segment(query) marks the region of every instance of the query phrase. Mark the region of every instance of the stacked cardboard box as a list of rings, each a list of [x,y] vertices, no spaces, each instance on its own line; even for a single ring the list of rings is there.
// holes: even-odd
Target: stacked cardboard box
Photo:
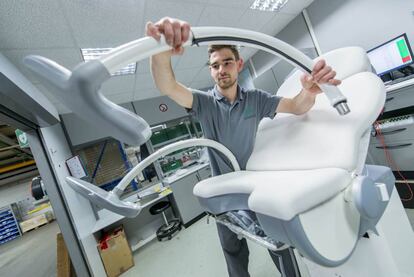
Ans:
[[[121,226],[112,231],[108,233],[104,234],[98,245],[98,249],[108,277],[113,277],[118,276],[130,268],[134,266],[131,249],[128,243],[123,227]]]

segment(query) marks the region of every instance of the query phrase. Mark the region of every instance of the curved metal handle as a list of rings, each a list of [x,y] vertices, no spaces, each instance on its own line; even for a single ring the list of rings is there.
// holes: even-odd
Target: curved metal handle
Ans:
[[[187,148],[196,146],[200,146],[211,147],[225,155],[229,160],[232,166],[235,171],[239,171],[240,169],[239,165],[235,157],[231,151],[221,144],[215,141],[208,139],[189,139],[173,143],[162,148],[153,153],[142,161],[128,172],[122,179],[118,185],[113,189],[113,193],[119,197],[123,192],[128,185],[141,171],[154,162],[160,158],[165,156],[176,151]]]
[[[189,40],[182,46],[186,47],[192,45],[225,44],[242,45],[251,47],[265,51],[278,56],[305,72],[310,73],[315,62],[303,53],[292,46],[278,39],[268,35],[252,31],[233,28],[217,27],[193,27]],[[166,44],[163,36],[159,42],[151,37],[145,37],[117,47],[107,54],[99,59],[109,72],[114,72],[121,67],[133,62],[141,60],[172,48]],[[336,108],[341,115],[347,114],[349,110],[346,99],[336,86],[328,85],[325,84],[320,86],[330,101],[332,106]]]
[[[100,58],[100,59],[80,64],[72,72],[45,58],[36,56],[26,57],[24,62],[32,71],[43,79],[45,85],[52,88],[59,100],[81,118],[102,131],[109,132],[114,138],[131,145],[141,145],[151,136],[151,131],[145,120],[108,100],[100,93],[101,84],[110,78],[110,74],[126,64],[144,59],[172,48],[161,37],[160,43],[151,37],[145,37],[120,46]],[[309,73],[313,70],[314,61],[298,50],[288,44],[268,35],[252,31],[231,28],[213,27],[193,27],[190,39],[182,46],[214,44],[232,44],[243,45],[263,50],[276,55],[302,70]],[[335,107],[341,115],[348,113],[349,109],[346,103],[346,99],[337,87],[323,84],[321,87],[333,107]]]
[[[123,177],[119,184],[110,192],[105,191],[97,186],[88,182],[70,176],[66,178],[67,183],[76,191],[96,205],[127,217],[134,217],[138,215],[142,209],[141,205],[121,200],[120,197],[125,189],[131,181],[149,165],[161,157],[169,154],[181,149],[197,146],[204,146],[213,148],[219,151],[228,158],[235,171],[241,170],[235,157],[230,150],[221,144],[215,141],[207,139],[191,139],[178,142],[177,142],[162,148],[152,154],[142,161]]]

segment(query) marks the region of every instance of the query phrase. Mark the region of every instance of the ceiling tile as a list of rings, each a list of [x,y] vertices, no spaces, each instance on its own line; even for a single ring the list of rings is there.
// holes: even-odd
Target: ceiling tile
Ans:
[[[213,26],[228,27],[232,27],[236,28],[239,24],[239,19],[242,15],[246,9],[240,8],[228,7],[207,6],[204,10],[196,26]]]
[[[158,89],[149,89],[145,90],[135,91],[135,93],[133,97],[133,100],[136,101],[145,99],[158,97],[162,95],[161,94]]]
[[[81,55],[79,49],[71,48],[73,49],[45,49],[23,50],[5,50],[1,53],[8,58],[18,69],[21,73],[25,75],[28,79],[34,83],[40,83],[39,79],[23,64],[23,58],[29,55],[39,55],[47,58],[52,60],[65,67],[71,70],[78,64],[82,61]]]
[[[151,74],[149,73],[145,74],[136,74],[135,85],[135,90],[148,89],[155,89],[155,85]]]
[[[242,47],[241,51],[240,49],[240,54],[244,60],[245,64],[247,62],[249,58],[253,56],[257,51],[257,49],[250,47]]]
[[[286,4],[280,11],[280,13],[284,13],[294,15],[296,15],[302,12],[303,8],[304,9],[311,4],[314,0],[291,0],[286,3]]]
[[[150,73],[149,58],[148,58],[138,62],[137,70],[137,74]],[[173,69],[176,68],[177,64],[178,64],[180,59],[181,59],[181,56],[177,55],[172,57],[171,62]]]
[[[133,92],[127,92],[129,93],[114,94],[105,96],[107,99],[117,104],[119,104],[133,101]]]
[[[273,36],[282,30],[295,16],[296,15],[277,13],[270,21],[261,28],[260,32]]]
[[[186,86],[188,86],[189,85],[200,70],[202,68],[190,68],[192,69],[175,70],[174,73],[177,81],[181,83]]]
[[[255,10],[249,9],[244,12],[239,21],[238,24],[237,28],[245,29],[249,30],[258,31],[275,16],[275,13],[270,12],[266,12]]]
[[[54,0],[26,1],[3,0],[0,3],[0,16],[1,20],[0,29],[0,49],[16,49],[39,48],[64,47],[75,47],[75,42],[72,36],[58,1]]]
[[[214,5],[226,7],[234,7],[246,9],[250,7],[254,1],[255,0],[224,0],[226,1],[220,0],[209,0],[209,5]]]
[[[134,89],[135,79],[135,75],[126,75],[124,76],[114,76],[112,77],[108,80],[103,83],[101,90],[102,94],[107,96],[108,95],[118,94],[128,92],[132,92]]]
[[[191,26],[196,24],[206,4],[197,3],[193,3],[181,1],[176,1],[154,0],[150,0],[152,1],[147,1],[145,13],[144,22],[150,21],[155,22],[164,17],[169,16],[167,17],[177,18],[189,22]]]
[[[80,48],[97,47],[115,47],[133,40],[142,37],[144,33],[144,23],[143,18],[146,1],[132,0],[126,0],[114,2],[112,1],[96,1],[73,0],[71,1],[62,1],[67,18],[73,31],[74,36]]]
[[[184,53],[178,63],[175,69],[181,70],[182,69],[195,68],[199,68],[206,65],[208,59],[207,46],[200,46],[198,47],[194,46],[192,47],[188,47],[186,48]]]

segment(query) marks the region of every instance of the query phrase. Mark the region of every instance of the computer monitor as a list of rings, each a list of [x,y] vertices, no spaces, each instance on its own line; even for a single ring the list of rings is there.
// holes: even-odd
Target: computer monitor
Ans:
[[[393,71],[407,66],[414,63],[413,58],[413,54],[408,41],[406,34],[405,33],[384,43],[368,51],[367,51],[369,59],[377,74],[379,76],[389,73]]]

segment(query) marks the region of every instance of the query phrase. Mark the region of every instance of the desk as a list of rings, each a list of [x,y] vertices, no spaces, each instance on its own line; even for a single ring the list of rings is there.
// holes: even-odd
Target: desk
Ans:
[[[99,231],[112,224],[125,218],[124,216],[114,213],[106,209],[102,209],[98,211],[98,216],[99,218],[92,230],[92,233]],[[139,201],[136,194],[130,196],[122,200],[134,203],[139,203],[143,209],[151,205],[161,199],[173,193],[169,186],[166,186],[164,190],[160,192],[158,197],[154,199],[148,201],[144,200]],[[162,187],[161,183],[157,183],[147,188],[143,191],[148,191],[153,190],[154,192],[156,188]]]
[[[405,178],[413,178],[414,174],[414,125],[407,123],[407,125],[401,125],[387,129],[388,132],[383,133],[383,139],[386,145],[387,150],[387,156],[382,144],[382,138],[378,137],[372,137],[370,142],[369,153],[367,159],[367,163],[370,163],[390,167],[394,172],[401,171]],[[384,108],[384,112],[378,119],[386,120],[400,116],[414,114],[414,78],[393,85],[386,86],[387,95],[386,96],[386,102]],[[387,161],[390,156],[393,162]],[[399,174],[395,174],[397,178],[399,178]]]
[[[386,93],[391,92],[404,88],[414,85],[414,78],[395,84],[391,85],[386,85]]]

